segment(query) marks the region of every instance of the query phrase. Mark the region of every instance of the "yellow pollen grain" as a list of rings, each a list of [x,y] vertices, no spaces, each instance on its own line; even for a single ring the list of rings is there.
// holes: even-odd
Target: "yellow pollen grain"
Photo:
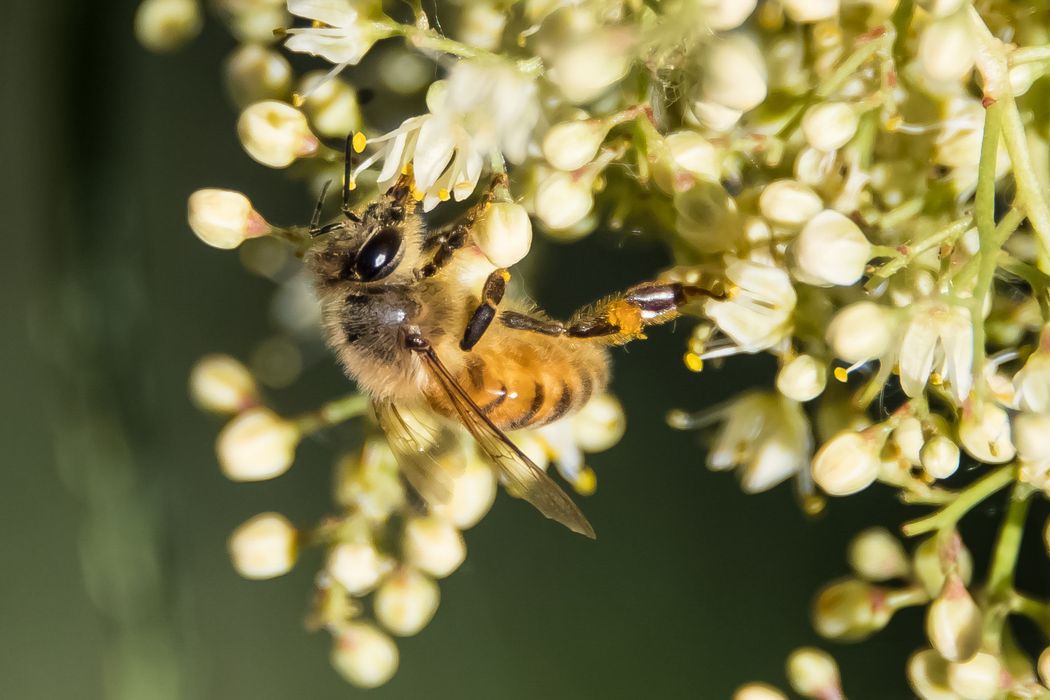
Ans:
[[[352,142],[352,147],[355,153],[362,153],[365,149],[367,145],[367,137],[361,132],[357,132],[353,135]]]
[[[425,197],[425,193],[413,187],[412,192],[412,196],[414,200],[418,201],[422,201]]]
[[[591,495],[596,491],[597,485],[596,473],[589,467],[584,467],[573,483],[574,490],[581,495],[587,496]]]
[[[438,191],[438,196],[441,201],[448,201],[450,197],[450,193],[448,189],[440,188]]]
[[[933,372],[930,376],[930,382],[935,386],[941,386],[943,383],[943,379],[941,375],[937,372]]]
[[[848,378],[848,373],[846,369],[841,367],[836,367],[833,372],[834,376],[838,381],[843,383],[847,382]]]
[[[301,94],[297,93],[293,93],[291,101],[292,105],[297,108],[301,107],[305,103],[305,98]]]
[[[687,368],[688,369],[693,372],[701,372],[704,365],[702,358],[697,354],[693,352],[687,352],[684,356],[684,363]]]
[[[351,191],[355,190],[357,186],[356,184],[356,180],[352,179],[351,179],[347,185],[347,189]]]

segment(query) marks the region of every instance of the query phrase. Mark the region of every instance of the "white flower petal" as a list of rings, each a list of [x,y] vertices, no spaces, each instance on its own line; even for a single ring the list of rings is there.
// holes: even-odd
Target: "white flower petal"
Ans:
[[[900,379],[903,390],[910,398],[921,394],[933,367],[935,350],[938,337],[938,328],[926,314],[919,314],[909,324],[901,344],[899,360]]]
[[[322,34],[318,31],[307,29],[292,29],[287,31],[290,35],[284,45],[291,51],[306,53],[323,58],[334,64],[357,64],[367,52],[373,43],[357,35],[343,34],[338,36]]]
[[[446,120],[436,117],[425,121],[419,131],[413,158],[414,173],[417,189],[427,190],[433,185],[448,165],[452,157],[456,145],[455,134]]]
[[[292,14],[307,19],[316,20],[335,27],[346,27],[354,23],[359,18],[359,11],[355,7],[355,3],[350,0],[287,0],[288,11]]]

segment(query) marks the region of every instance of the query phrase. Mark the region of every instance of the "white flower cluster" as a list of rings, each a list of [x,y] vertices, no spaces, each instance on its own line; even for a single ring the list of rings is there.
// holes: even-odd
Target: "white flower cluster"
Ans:
[[[957,0],[680,0],[662,3],[604,0],[457,3],[439,25],[425,11],[364,0],[219,1],[221,13],[242,43],[224,66],[230,97],[241,111],[237,132],[249,156],[272,168],[290,168],[320,184],[342,169],[342,151],[322,142],[350,135],[361,160],[350,177],[381,189],[408,172],[424,209],[471,198],[487,170],[511,176],[476,229],[473,241],[496,266],[514,265],[529,252],[533,227],[566,241],[599,228],[652,231],[669,239],[676,264],[664,277],[707,290],[683,360],[693,372],[741,353],[770,353],[780,367],[768,390],[751,388],[727,404],[695,414],[671,413],[671,423],[683,429],[720,425],[706,458],[712,470],[737,470],[745,492],[763,491],[795,476],[807,511],[881,483],[907,501],[941,507],[910,530],[949,539],[959,518],[985,499],[1011,487],[1006,527],[1019,527],[1031,497],[1050,493],[1050,330],[1050,184],[1045,72],[1050,68],[1047,21],[1018,2]],[[1035,678],[1014,670],[996,607],[978,645],[961,646],[958,620],[973,613],[975,599],[1045,622],[1046,602],[1021,598],[1001,569],[1016,565],[1016,541],[1001,537],[993,554],[992,577],[979,594],[969,595],[959,549],[935,589],[924,584],[917,553],[912,565],[880,534],[858,544],[857,578],[824,592],[818,602],[817,626],[830,637],[858,638],[886,624],[895,608],[932,600],[928,633],[934,651],[914,658],[908,673],[922,697],[996,697]],[[203,406],[243,410],[220,437],[220,455],[231,478],[269,478],[287,469],[302,431],[258,404],[242,380],[227,378],[231,386],[200,396]],[[190,198],[190,226],[208,244],[227,249],[261,236],[295,236],[266,222],[240,193],[204,189]],[[424,113],[387,115],[383,130],[365,124],[351,80],[366,55],[389,92],[426,99]],[[382,597],[423,620],[437,603],[426,576],[438,576],[443,566],[390,564],[354,549],[379,572],[362,591],[393,575],[400,593]],[[135,27],[144,43],[161,51],[196,33],[195,2],[145,0]],[[287,51],[314,55],[322,69],[298,80],[271,34],[257,31],[267,21]],[[360,651],[381,633],[358,628],[342,645],[347,658],[397,659],[387,650]],[[553,444],[562,455],[578,455],[580,441],[555,432],[530,436],[538,462]],[[560,463],[580,491],[592,480],[577,457]],[[455,538],[418,526],[443,542],[451,562]],[[887,578],[908,582],[894,593],[874,585]],[[345,661],[336,662],[353,680],[368,685]],[[392,633],[414,627],[380,621]],[[420,591],[414,603],[402,600],[406,590]]]

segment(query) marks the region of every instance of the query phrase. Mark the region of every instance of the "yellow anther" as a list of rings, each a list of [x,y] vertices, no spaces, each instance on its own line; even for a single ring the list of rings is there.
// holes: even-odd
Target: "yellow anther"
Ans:
[[[438,191],[438,196],[441,201],[448,201],[450,198],[450,191],[444,188],[440,188]]]
[[[347,189],[351,191],[352,191],[356,189],[356,180],[352,179],[348,182]]]
[[[367,137],[361,132],[356,132],[352,138],[352,147],[355,153],[362,153],[365,149],[367,145]]]
[[[937,372],[933,372],[930,376],[930,383],[935,386],[941,386],[943,383],[943,379],[941,375]]]
[[[417,201],[422,201],[425,196],[424,192],[413,187],[412,192],[412,197]]]
[[[846,369],[842,367],[836,367],[833,372],[834,376],[838,381],[843,383],[847,382],[848,378],[848,373]]]
[[[590,467],[584,466],[580,473],[576,478],[573,483],[574,490],[581,495],[587,496],[591,495],[596,491],[597,483],[596,473]]]
[[[291,102],[294,107],[298,108],[302,106],[305,102],[305,98],[301,94],[297,93],[293,93]]]
[[[704,365],[702,358],[697,354],[693,352],[687,352],[684,356],[684,363],[687,368],[688,369],[693,372],[701,372]]]

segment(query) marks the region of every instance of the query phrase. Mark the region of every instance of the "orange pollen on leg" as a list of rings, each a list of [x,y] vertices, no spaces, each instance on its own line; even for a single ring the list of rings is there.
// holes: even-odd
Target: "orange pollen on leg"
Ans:
[[[643,326],[641,310],[625,301],[619,300],[611,303],[608,308],[607,318],[610,323],[619,328],[624,335],[641,338],[645,336],[641,333]]]

